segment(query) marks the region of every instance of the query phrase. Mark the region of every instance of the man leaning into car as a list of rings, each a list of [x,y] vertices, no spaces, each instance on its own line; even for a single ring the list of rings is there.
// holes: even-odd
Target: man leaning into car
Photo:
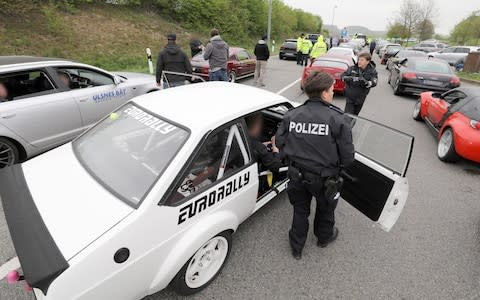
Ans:
[[[309,98],[304,104],[286,113],[277,131],[275,141],[277,146],[290,163],[288,174],[290,180],[287,190],[290,202],[293,206],[293,221],[289,233],[289,237],[292,253],[295,259],[300,259],[307,237],[309,225],[310,205],[313,195],[316,199],[316,208],[314,224],[314,233],[317,238],[317,247],[324,248],[338,237],[338,230],[335,226],[334,211],[337,205],[342,180],[339,175],[341,170],[354,161],[354,147],[352,141],[350,118],[346,116],[342,110],[332,104],[333,98],[334,78],[324,72],[312,72],[306,80],[304,87],[305,91]]]

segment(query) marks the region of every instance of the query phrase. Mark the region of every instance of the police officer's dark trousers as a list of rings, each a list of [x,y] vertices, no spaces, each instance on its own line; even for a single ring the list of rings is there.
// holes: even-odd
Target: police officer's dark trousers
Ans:
[[[303,178],[298,178],[298,172],[291,166],[289,173],[290,181],[287,190],[290,202],[293,206],[294,210],[292,226],[289,232],[289,238],[292,249],[301,253],[306,241],[309,227],[309,218],[312,197],[316,198],[316,209],[314,223],[314,234],[320,242],[326,242],[332,235],[335,222],[334,211],[338,202],[336,199],[329,203],[324,194],[324,180],[326,179],[314,174],[302,172]]]
[[[360,112],[364,104],[366,98],[354,99],[347,98],[346,100],[345,113],[348,113],[354,115],[359,115]]]

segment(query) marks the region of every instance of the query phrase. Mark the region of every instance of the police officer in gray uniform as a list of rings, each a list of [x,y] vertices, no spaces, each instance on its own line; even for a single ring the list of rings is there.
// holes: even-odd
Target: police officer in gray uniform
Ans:
[[[340,170],[354,161],[354,147],[352,142],[351,123],[351,118],[345,115],[343,111],[332,104],[334,79],[328,74],[321,72],[312,72],[306,81],[304,88],[309,98],[304,104],[286,113],[277,131],[275,139],[276,145],[289,161],[289,169],[288,173],[290,180],[287,192],[294,209],[292,226],[289,232],[289,237],[293,256],[297,259],[301,259],[302,251],[306,241],[309,225],[310,204],[313,196],[316,200],[316,210],[314,224],[314,233],[317,238],[317,246],[324,248],[338,237],[338,230],[335,226],[334,211],[337,205],[342,179],[340,175]]]

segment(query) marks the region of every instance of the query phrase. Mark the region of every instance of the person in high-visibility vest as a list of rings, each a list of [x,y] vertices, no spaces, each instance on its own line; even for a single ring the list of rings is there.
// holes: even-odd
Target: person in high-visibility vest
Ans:
[[[305,38],[304,37],[302,44],[301,50],[302,56],[302,65],[307,66],[308,64],[308,60],[310,52],[313,46],[312,42],[309,39]]]
[[[317,58],[322,55],[324,55],[327,51],[327,45],[324,40],[323,35],[320,35],[318,38],[317,42],[316,42],[311,51],[310,56],[311,61],[315,60]]]
[[[305,34],[302,33],[300,37],[298,37],[297,42],[297,49],[296,47],[297,53],[297,65],[303,65],[303,58],[301,48],[302,50],[303,41],[305,38]]]

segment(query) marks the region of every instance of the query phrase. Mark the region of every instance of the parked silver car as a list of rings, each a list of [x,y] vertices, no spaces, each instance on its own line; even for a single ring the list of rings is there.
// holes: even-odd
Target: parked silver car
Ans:
[[[453,47],[448,47],[441,50],[437,52],[432,52],[428,53],[428,57],[433,57],[447,61],[450,65],[454,66],[459,63],[464,63],[466,58],[470,52],[480,51],[480,46],[451,46]]]
[[[130,73],[111,73],[96,67],[71,61],[59,59],[23,56],[0,56],[0,84],[6,93],[0,99],[0,168],[20,162],[71,140],[113,110],[135,96],[158,90],[154,76],[150,75]]]

